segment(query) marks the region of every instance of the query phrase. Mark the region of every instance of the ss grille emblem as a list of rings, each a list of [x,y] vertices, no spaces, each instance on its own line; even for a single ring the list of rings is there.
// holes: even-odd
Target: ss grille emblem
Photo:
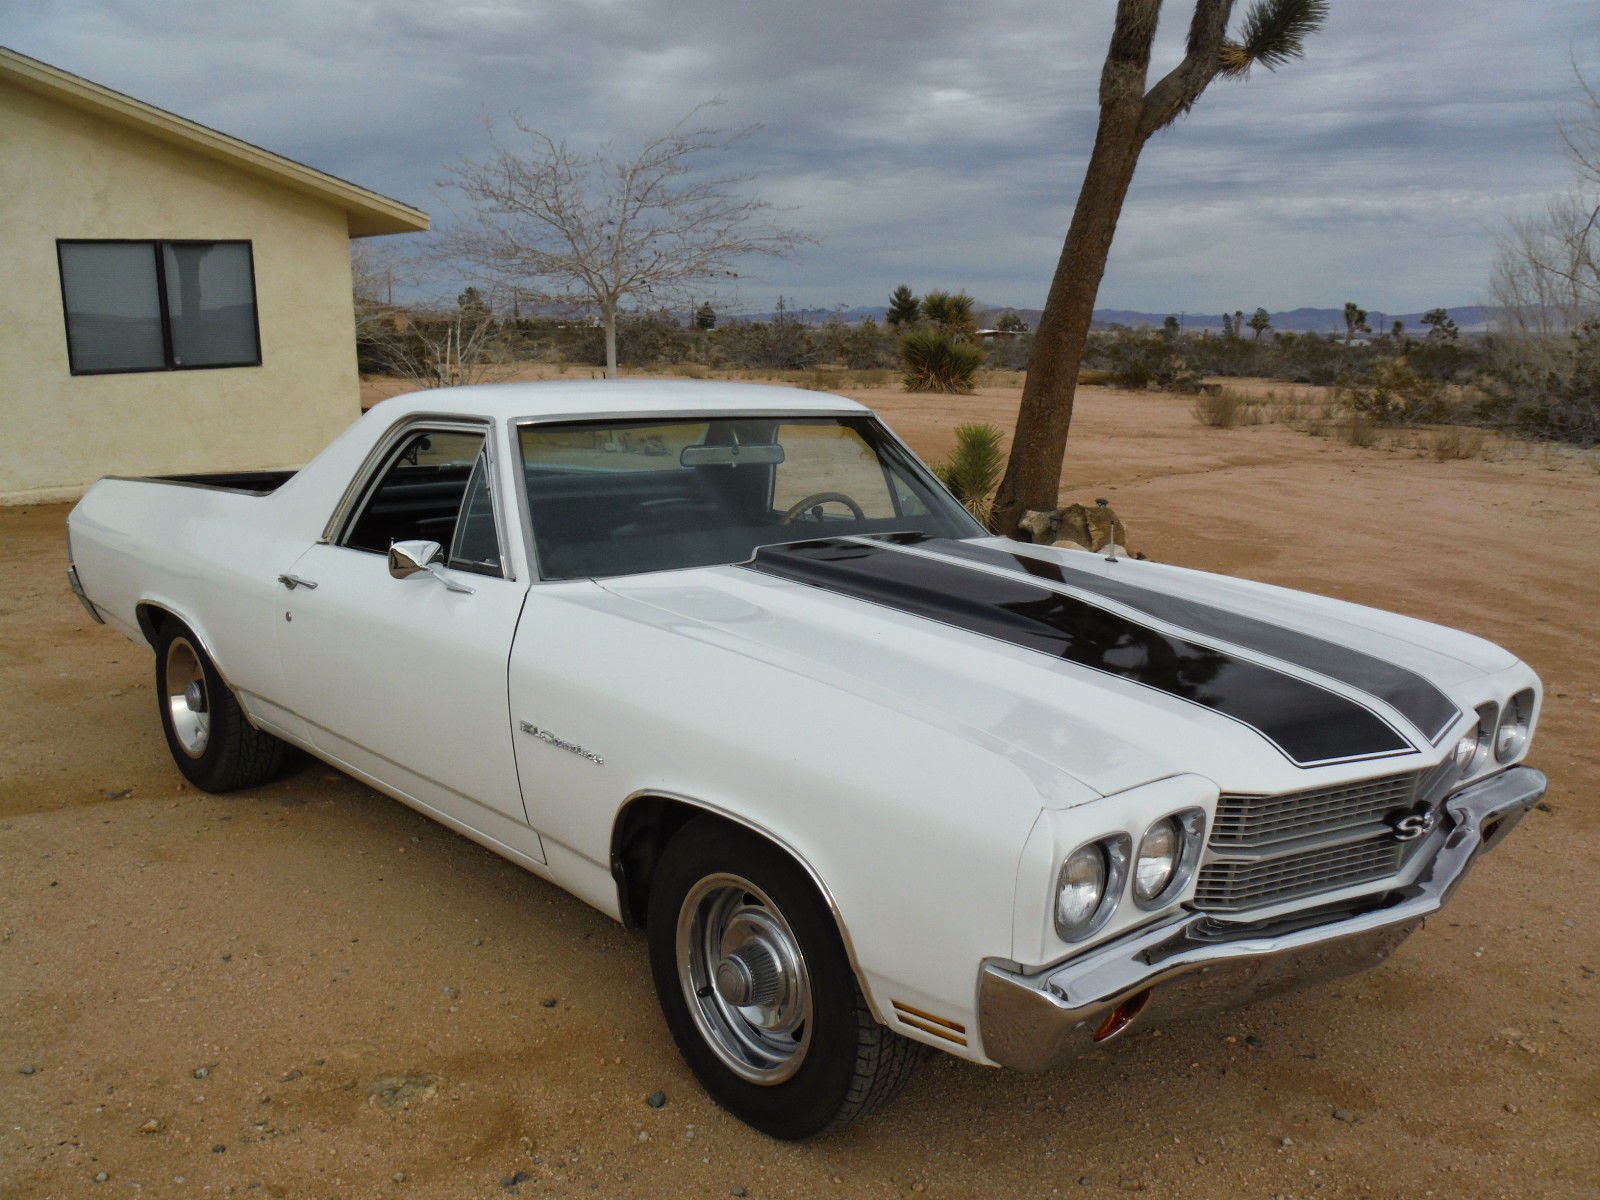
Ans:
[[[1409,841],[1422,837],[1432,831],[1438,823],[1438,814],[1436,810],[1422,807],[1416,810],[1391,815],[1388,820],[1397,841]]]

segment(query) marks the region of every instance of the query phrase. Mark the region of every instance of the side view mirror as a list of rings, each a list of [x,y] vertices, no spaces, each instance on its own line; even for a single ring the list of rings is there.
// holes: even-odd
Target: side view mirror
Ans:
[[[404,579],[426,570],[431,566],[444,561],[443,547],[437,542],[425,540],[414,540],[392,543],[388,553],[388,569],[391,576],[397,579]]]
[[[446,560],[443,548],[439,543],[429,540],[409,540],[391,544],[388,554],[388,572],[395,579],[405,579],[422,572],[430,573],[449,591],[473,595],[474,589],[456,581],[449,576],[441,565]]]

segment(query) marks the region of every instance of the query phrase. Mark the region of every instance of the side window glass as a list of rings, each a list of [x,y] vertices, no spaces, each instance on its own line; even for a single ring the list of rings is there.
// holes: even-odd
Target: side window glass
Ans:
[[[480,452],[475,462],[466,490],[449,555],[449,565],[459,569],[496,576],[503,575],[493,502],[492,485],[486,452]]]
[[[385,554],[395,541],[430,540],[451,548],[456,542],[457,527],[474,467],[483,449],[483,434],[451,430],[418,432],[405,439],[380,476],[347,528],[341,544],[353,549]]]

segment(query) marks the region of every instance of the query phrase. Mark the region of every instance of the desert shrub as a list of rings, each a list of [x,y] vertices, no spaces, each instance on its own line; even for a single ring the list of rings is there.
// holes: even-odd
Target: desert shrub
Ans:
[[[1346,346],[1340,341],[1315,333],[1281,332],[1274,334],[1269,358],[1271,375],[1276,378],[1319,386],[1339,386],[1347,382],[1376,356],[1370,347]]]
[[[1408,424],[1439,421],[1446,416],[1449,407],[1443,384],[1420,377],[1404,360],[1385,359],[1374,362],[1365,381],[1348,389],[1347,401],[1352,411],[1379,424]]]
[[[617,354],[619,365],[626,367],[642,367],[680,363],[692,357],[695,343],[693,331],[683,325],[677,317],[666,313],[621,313],[617,323]],[[559,360],[589,366],[603,366],[605,362],[605,332],[597,323],[581,322],[564,326],[553,331],[554,351]]]
[[[1421,378],[1444,383],[1468,383],[1474,379],[1483,366],[1484,351],[1480,340],[1465,341],[1431,337],[1420,341],[1407,341],[1406,362]]]
[[[1600,443],[1600,322],[1590,321],[1563,340],[1551,342],[1506,339],[1495,344],[1481,384],[1484,394],[1481,415],[1494,424],[1527,437],[1591,446]]]
[[[970,512],[981,521],[986,521],[993,492],[999,482],[1003,466],[1001,429],[986,423],[971,423],[958,426],[955,432],[957,444],[950,457],[933,467],[935,475]]]
[[[716,331],[717,356],[721,362],[739,369],[774,370],[808,370],[826,358],[820,331],[780,313],[775,320],[763,322],[722,322]]]
[[[1026,371],[1031,364],[1033,348],[1033,336],[1027,333],[1021,336],[998,338],[987,344],[987,364],[994,369],[1017,371]]]
[[[1425,452],[1435,461],[1469,460],[1480,457],[1485,447],[1486,435],[1480,430],[1454,427],[1436,432],[1426,441]]]
[[[832,322],[824,326],[821,337],[822,348],[830,360],[852,370],[873,370],[892,367],[897,359],[897,336],[886,332],[874,321],[869,319],[854,325]]]
[[[1189,356],[1186,344],[1165,334],[1142,334],[1115,333],[1094,338],[1086,350],[1085,366],[1107,372],[1108,381],[1114,386],[1131,390],[1155,389],[1181,393],[1194,393],[1200,391],[1201,373]]]
[[[954,338],[947,334],[932,330],[916,330],[906,335],[901,341],[902,378],[904,389],[911,392],[971,393],[975,388],[976,373],[984,361],[984,352],[980,347]]]
[[[1251,339],[1224,336],[1193,339],[1187,343],[1186,352],[1198,370],[1207,375],[1259,376],[1268,374],[1270,365],[1270,346]]]
[[[1259,424],[1262,416],[1242,393],[1228,388],[1215,388],[1201,392],[1192,406],[1193,415],[1201,424],[1216,428],[1232,428],[1242,424]]]
[[[1342,429],[1343,438],[1349,445],[1360,448],[1369,448],[1377,444],[1378,438],[1377,425],[1373,418],[1363,413],[1355,412],[1350,415],[1344,423]]]

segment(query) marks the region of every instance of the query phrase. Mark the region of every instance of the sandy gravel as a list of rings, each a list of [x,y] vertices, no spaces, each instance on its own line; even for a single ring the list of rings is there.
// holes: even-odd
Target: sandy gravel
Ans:
[[[1378,971],[1332,988],[1140,1034],[1069,1070],[1030,1078],[934,1057],[892,1109],[838,1136],[801,1147],[769,1142],[711,1106],[677,1058],[653,1003],[643,944],[576,900],[377,794],[313,764],[267,788],[218,799],[186,789],[168,760],[154,709],[150,653],[89,622],[63,586],[62,507],[0,510],[6,569],[0,620],[0,1197],[162,1196],[383,1197],[1063,1197],[1584,1198],[1600,1195],[1600,918],[1597,914],[1600,664],[1600,477],[1593,460],[1528,451],[1497,462],[1435,462],[1404,451],[1358,449],[1272,425],[1222,431],[1196,425],[1183,399],[1085,390],[1069,462],[1069,499],[1108,496],[1152,557],[1322,591],[1463,627],[1506,644],[1541,671],[1549,698],[1533,761],[1551,775],[1549,801],[1465,882],[1452,905]],[[983,416],[1009,427],[1015,391],[948,400],[862,392],[928,458],[943,453],[954,422]]]

